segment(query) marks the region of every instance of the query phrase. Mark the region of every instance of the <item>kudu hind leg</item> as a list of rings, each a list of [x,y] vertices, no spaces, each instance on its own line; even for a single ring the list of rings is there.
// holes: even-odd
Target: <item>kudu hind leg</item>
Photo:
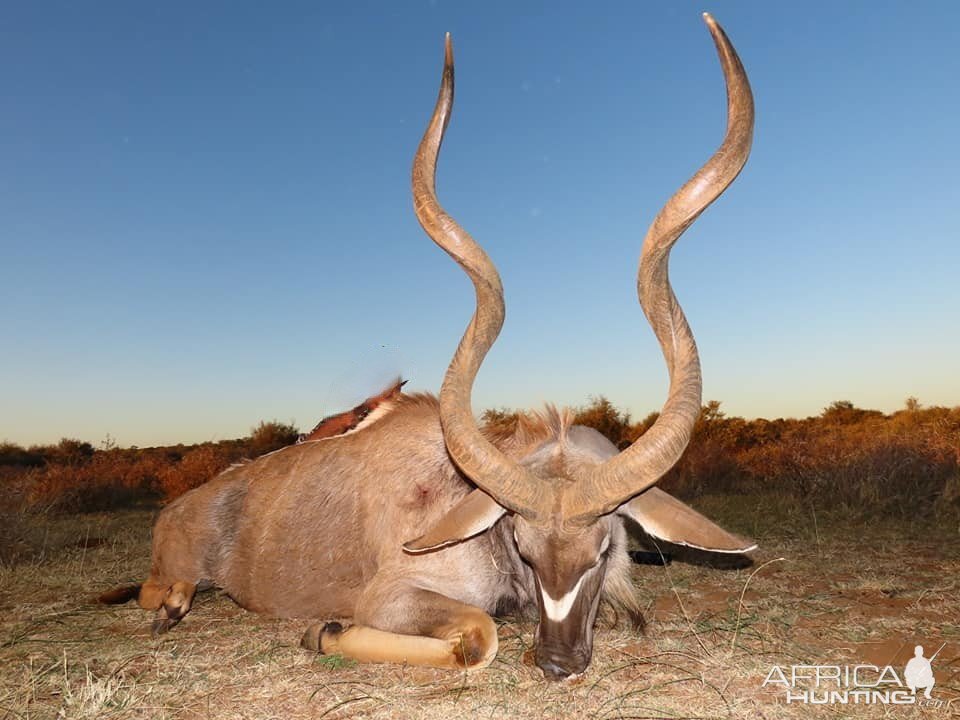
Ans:
[[[149,579],[141,588],[137,603],[143,608],[157,611],[151,629],[154,636],[164,633],[178,623],[189,611],[197,589],[197,584],[184,581],[176,581],[169,585]]]
[[[327,654],[340,654],[360,662],[389,662],[452,669],[480,669],[490,664],[498,652],[497,626],[486,612],[435,593],[422,590],[412,590],[399,600],[395,597],[382,607],[371,607],[358,614],[359,623],[344,630],[338,623],[318,624],[308,629],[301,643],[305,648]],[[377,624],[382,630],[363,624],[364,621]]]

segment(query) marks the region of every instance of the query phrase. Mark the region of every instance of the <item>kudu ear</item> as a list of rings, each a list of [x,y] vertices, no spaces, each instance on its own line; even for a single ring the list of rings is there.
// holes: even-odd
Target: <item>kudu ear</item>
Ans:
[[[488,529],[496,523],[507,510],[479,488],[469,494],[448,512],[425,534],[404,544],[404,549],[411,553],[420,553],[435,549],[467,539]]]
[[[725,553],[744,553],[756,549],[756,543],[742,538],[723,529],[690,507],[658,488],[653,487],[619,507],[618,512],[631,518],[653,537],[672,543],[707,551]]]

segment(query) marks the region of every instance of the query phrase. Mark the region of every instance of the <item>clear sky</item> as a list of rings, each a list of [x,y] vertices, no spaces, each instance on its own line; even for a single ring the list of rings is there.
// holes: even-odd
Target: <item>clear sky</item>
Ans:
[[[411,210],[410,162],[436,97],[445,30],[454,35],[458,95],[437,178],[442,203],[486,248],[500,269],[507,294],[507,323],[474,388],[475,409],[583,403],[600,393],[639,417],[661,406],[667,390],[663,359],[636,302],[634,284],[641,238],[660,205],[716,149],[726,121],[723,80],[701,12],[712,11],[737,46],[755,90],[757,121],[753,154],[742,176],[681,240],[672,255],[671,276],[701,347],[705,399],[719,399],[730,415],[811,416],[836,399],[891,412],[913,394],[924,404],[960,404],[960,3],[954,2],[512,2],[4,3],[0,20],[0,438],[24,444],[54,442],[62,436],[140,446],[241,436],[261,419],[280,419],[308,429],[319,417],[354,404],[398,372],[411,379],[410,389],[434,391],[472,310],[473,292],[464,274],[422,233]]]

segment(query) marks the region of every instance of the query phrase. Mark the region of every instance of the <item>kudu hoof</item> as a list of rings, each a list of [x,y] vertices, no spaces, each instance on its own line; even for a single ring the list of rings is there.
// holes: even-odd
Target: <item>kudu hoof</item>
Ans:
[[[167,618],[156,618],[151,625],[151,637],[156,638],[164,634],[177,624],[178,620]]]
[[[310,626],[304,634],[301,640],[301,647],[310,651],[322,654],[327,654],[332,651],[331,644],[336,642],[337,637],[345,630],[339,622],[330,622],[322,625],[318,623]],[[327,643],[327,648],[325,651],[323,645],[325,639]]]

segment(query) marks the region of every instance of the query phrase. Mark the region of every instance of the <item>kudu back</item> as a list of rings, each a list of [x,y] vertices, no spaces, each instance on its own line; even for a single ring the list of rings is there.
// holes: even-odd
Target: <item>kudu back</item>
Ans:
[[[106,594],[105,602],[137,596],[141,607],[155,611],[154,632],[166,631],[187,614],[198,586],[218,585],[243,607],[274,616],[351,620],[347,629],[335,622],[311,625],[302,641],[306,648],[365,661],[408,663],[447,668],[482,668],[491,662],[497,651],[497,630],[490,616],[507,608],[538,608],[535,660],[547,678],[560,679],[583,672],[591,659],[594,623],[602,597],[639,616],[630,581],[624,522],[636,522],[655,538],[719,552],[740,553],[753,549],[753,543],[725,531],[653,485],[683,453],[701,408],[700,362],[693,336],[670,285],[667,268],[670,249],[685,229],[735,178],[747,160],[752,138],[753,100],[745,72],[722,28],[705,14],[724,74],[728,97],[728,128],[720,150],[663,206],[643,242],[638,278],[640,304],[660,343],[670,374],[669,396],[654,426],[622,453],[593,429],[572,425],[570,412],[551,410],[523,417],[514,432],[492,436],[476,426],[470,399],[473,381],[504,320],[504,300],[499,275],[484,251],[441,207],[435,193],[436,162],[453,103],[454,72],[451,41],[447,36],[440,94],[413,165],[414,211],[427,234],[459,264],[475,284],[477,308],[449,366],[439,397],[396,394],[347,434],[301,443],[234,467],[171,503],[159,516],[154,529],[151,573],[143,585]]]

